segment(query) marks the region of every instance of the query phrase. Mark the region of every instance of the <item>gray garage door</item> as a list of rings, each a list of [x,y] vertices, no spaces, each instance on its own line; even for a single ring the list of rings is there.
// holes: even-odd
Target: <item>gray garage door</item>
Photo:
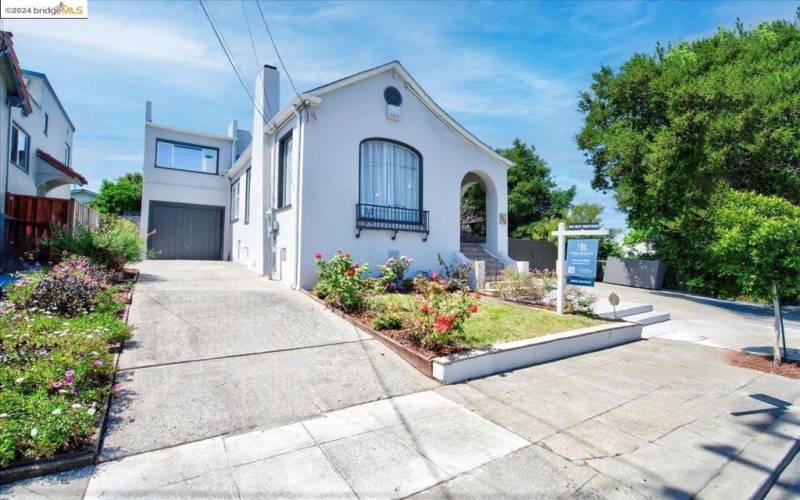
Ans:
[[[148,239],[148,247],[150,258],[161,259],[221,260],[222,256],[224,207],[185,204],[151,201],[150,205],[148,231],[152,234]]]

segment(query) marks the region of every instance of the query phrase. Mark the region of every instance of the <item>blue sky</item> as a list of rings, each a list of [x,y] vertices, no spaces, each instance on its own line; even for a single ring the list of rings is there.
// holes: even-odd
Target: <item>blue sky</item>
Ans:
[[[494,147],[508,146],[516,136],[535,147],[547,159],[560,186],[578,185],[577,200],[603,203],[607,227],[624,227],[624,216],[614,209],[614,197],[593,191],[589,185],[592,173],[573,141],[583,119],[576,109],[577,93],[591,84],[591,74],[603,64],[617,67],[635,52],[652,52],[657,42],[667,44],[711,34],[720,26],[732,26],[738,16],[747,25],[778,18],[793,19],[799,2],[627,2],[545,3],[365,2],[354,3],[270,2],[261,3],[287,67],[300,91],[397,58],[438,103],[476,135]],[[123,2],[90,0],[88,20],[4,20],[4,28],[15,33],[15,45],[23,67],[46,73],[77,128],[72,165],[90,179],[90,188],[98,188],[101,179],[141,170],[145,100],[153,101],[155,121],[223,134],[232,118],[249,130],[253,119],[250,103],[223,54],[197,2]],[[251,86],[260,63],[278,64],[254,4],[233,0],[208,3]],[[259,59],[257,64],[247,31],[246,18],[251,23]],[[292,93],[284,76],[281,91],[283,105]]]

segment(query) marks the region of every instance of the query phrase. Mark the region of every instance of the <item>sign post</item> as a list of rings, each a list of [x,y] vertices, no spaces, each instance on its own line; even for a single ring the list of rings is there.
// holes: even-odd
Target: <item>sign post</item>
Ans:
[[[605,236],[609,234],[608,230],[599,229],[599,223],[592,223],[570,224],[570,230],[566,229],[566,223],[560,222],[557,231],[553,231],[551,234],[558,237],[558,247],[557,278],[558,282],[556,308],[558,314],[564,314],[564,293],[567,282],[567,274],[571,275],[570,284],[576,284],[582,286],[593,286],[596,272],[597,250],[599,246],[599,240],[573,240],[578,244],[570,248],[572,258],[565,258],[566,250],[566,237],[571,236]],[[565,273],[565,263],[568,268]]]

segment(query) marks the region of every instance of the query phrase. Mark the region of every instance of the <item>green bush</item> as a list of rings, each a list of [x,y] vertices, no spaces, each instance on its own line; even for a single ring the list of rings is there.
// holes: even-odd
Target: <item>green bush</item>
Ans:
[[[396,312],[384,312],[380,314],[373,320],[372,325],[374,329],[379,331],[384,330],[397,330],[402,328],[402,318]]]
[[[65,228],[53,227],[50,238],[45,242],[60,253],[85,256],[95,263],[116,271],[121,271],[127,263],[141,260],[144,243],[139,236],[136,225],[128,220],[113,216],[105,216],[99,227],[78,226],[72,231]]]
[[[315,260],[317,264],[319,278],[314,290],[320,298],[330,305],[346,312],[353,312],[362,311],[366,306],[367,287],[365,280],[369,272],[368,264],[361,264],[354,262],[349,254],[339,250],[330,260],[325,261],[320,253],[315,254]]]

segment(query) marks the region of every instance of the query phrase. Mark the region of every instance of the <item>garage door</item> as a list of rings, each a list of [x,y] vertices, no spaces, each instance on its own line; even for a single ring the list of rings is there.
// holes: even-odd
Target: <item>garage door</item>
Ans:
[[[148,247],[150,258],[165,259],[222,260],[224,207],[150,201],[148,231],[152,234],[148,238]]]

